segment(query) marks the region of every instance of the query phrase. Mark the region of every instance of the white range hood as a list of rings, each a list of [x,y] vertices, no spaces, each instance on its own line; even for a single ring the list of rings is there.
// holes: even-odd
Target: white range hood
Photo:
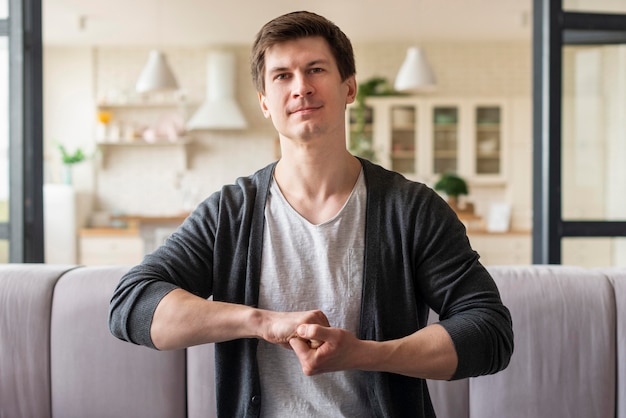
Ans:
[[[235,99],[235,83],[236,79],[235,60],[235,54],[227,52],[211,52],[208,57],[207,64],[207,80],[205,101],[187,123],[187,130],[216,129],[243,129],[247,127],[247,123]]]

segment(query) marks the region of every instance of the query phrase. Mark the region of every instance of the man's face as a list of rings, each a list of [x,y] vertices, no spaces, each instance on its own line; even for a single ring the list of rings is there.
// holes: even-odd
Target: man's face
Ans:
[[[332,137],[338,134],[345,136],[345,106],[353,102],[356,94],[356,83],[354,75],[342,82],[336,62],[325,39],[318,37],[309,37],[277,44],[267,49],[265,55],[265,94],[259,93],[260,104],[265,117],[270,118],[281,136],[295,140],[308,141],[318,136]]]

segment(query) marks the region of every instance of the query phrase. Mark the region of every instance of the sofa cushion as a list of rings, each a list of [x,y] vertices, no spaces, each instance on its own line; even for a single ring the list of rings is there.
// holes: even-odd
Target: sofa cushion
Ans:
[[[493,267],[489,268],[500,290],[503,301],[511,311],[515,336],[515,349],[509,367],[498,374],[470,379],[470,416],[485,418],[516,417],[550,418],[615,417],[616,367],[615,327],[616,321],[615,301],[611,284],[604,274],[580,268],[559,266],[530,266],[526,267]]]
[[[186,416],[185,350],[162,352],[120,341],[111,335],[108,328],[107,317],[110,298],[117,283],[127,269],[120,267],[90,267],[76,269],[68,273],[58,281],[53,301],[51,323],[51,360],[52,406],[53,416],[68,418],[128,417],[173,418]]]
[[[54,286],[61,275],[71,267],[63,266],[52,266],[29,264],[12,264],[3,266],[0,270],[0,417],[36,417],[47,418],[51,417],[50,406],[50,375],[49,350],[50,334],[49,330],[51,305]]]

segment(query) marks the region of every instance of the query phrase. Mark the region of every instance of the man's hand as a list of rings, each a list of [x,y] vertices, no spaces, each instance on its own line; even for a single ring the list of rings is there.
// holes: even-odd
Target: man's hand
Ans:
[[[355,368],[359,364],[360,352],[366,342],[357,339],[355,335],[347,330],[312,324],[304,324],[297,327],[297,338],[290,339],[289,343],[299,359],[304,374],[309,376],[318,374]]]
[[[395,373],[418,378],[447,380],[452,377],[458,363],[458,358],[452,341],[446,330],[440,324],[433,324],[402,338],[384,341],[361,340],[348,330],[305,323],[297,327],[297,338],[292,338],[289,343],[298,358],[304,374],[309,376],[323,373],[354,369]],[[307,341],[319,341],[317,348]]]
[[[293,339],[297,339],[301,338],[303,343],[311,347],[318,347],[319,343],[310,339],[303,338],[297,334],[296,330],[299,325],[304,324],[314,324],[326,327],[330,326],[328,319],[322,311],[316,310],[311,311],[299,312],[284,312],[262,311],[262,322],[261,333],[259,337],[271,343],[281,345],[286,348],[291,348],[289,341]]]

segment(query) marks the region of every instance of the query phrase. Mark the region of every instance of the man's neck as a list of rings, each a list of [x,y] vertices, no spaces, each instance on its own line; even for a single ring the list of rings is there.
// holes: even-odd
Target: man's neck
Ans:
[[[361,169],[361,165],[359,161],[343,148],[343,151],[316,155],[310,153],[284,156],[277,164],[274,175],[275,179],[283,194],[292,207],[313,224],[319,224],[335,216],[349,197],[359,176]]]

